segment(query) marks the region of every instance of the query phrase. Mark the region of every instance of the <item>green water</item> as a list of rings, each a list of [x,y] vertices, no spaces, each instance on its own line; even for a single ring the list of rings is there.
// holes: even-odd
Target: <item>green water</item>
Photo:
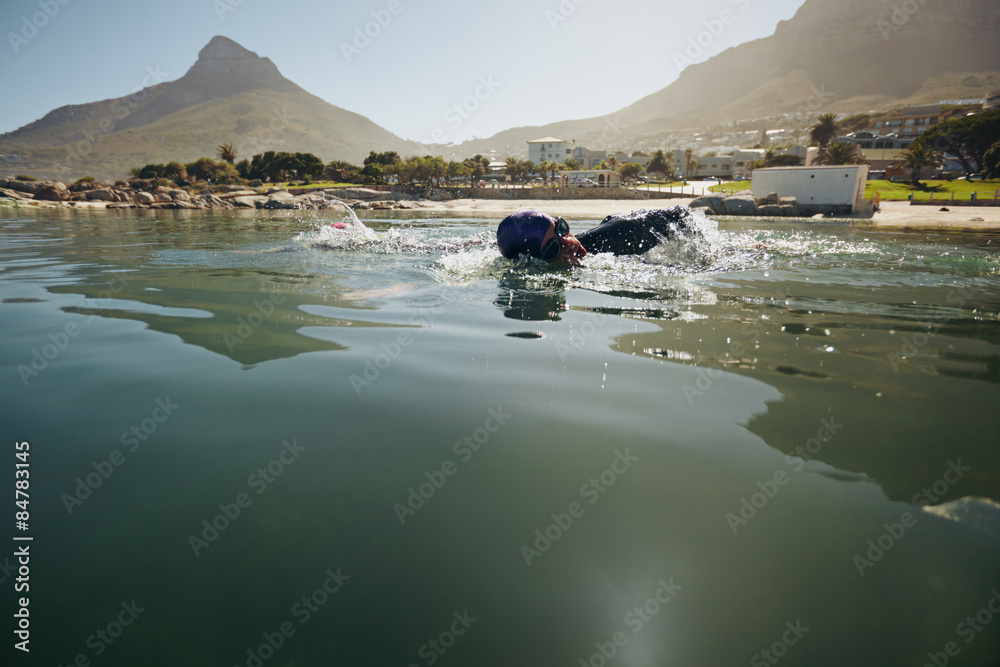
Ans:
[[[1000,234],[882,233],[842,223],[727,221],[701,245],[661,248],[645,259],[597,257],[570,271],[501,260],[491,241],[497,220],[406,215],[364,219],[373,234],[345,243],[311,214],[0,212],[0,432],[4,439],[3,489],[14,488],[14,442],[30,441],[30,529],[30,576],[30,657],[14,651],[14,542],[4,551],[5,651],[39,665],[383,665],[924,665],[996,665],[1000,644],[1000,535],[997,513],[983,499],[1000,500]],[[926,510],[955,500],[977,512],[960,522]],[[574,219],[575,231],[597,223]]]

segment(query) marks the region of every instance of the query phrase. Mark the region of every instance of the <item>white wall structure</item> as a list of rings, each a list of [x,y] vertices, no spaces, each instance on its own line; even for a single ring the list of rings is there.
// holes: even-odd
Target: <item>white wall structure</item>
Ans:
[[[798,200],[800,209],[804,212],[842,214],[855,214],[867,212],[868,204],[863,200],[868,173],[868,165],[846,165],[842,166],[788,167],[757,169],[752,174],[751,191],[755,198],[763,198],[775,192],[781,197],[794,197]]]

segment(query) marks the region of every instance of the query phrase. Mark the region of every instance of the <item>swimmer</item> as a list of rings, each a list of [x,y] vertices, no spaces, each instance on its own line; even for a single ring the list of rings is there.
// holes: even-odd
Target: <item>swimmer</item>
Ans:
[[[640,212],[627,215],[612,215],[603,220],[597,227],[574,236],[565,220],[536,211],[527,211],[510,215],[501,222],[497,231],[497,246],[505,258],[516,259],[521,255],[527,255],[556,265],[567,266],[578,265],[580,259],[590,253],[612,253],[616,255],[639,255],[645,253],[666,238],[671,238],[680,231],[691,230],[689,208],[679,206],[674,208]]]

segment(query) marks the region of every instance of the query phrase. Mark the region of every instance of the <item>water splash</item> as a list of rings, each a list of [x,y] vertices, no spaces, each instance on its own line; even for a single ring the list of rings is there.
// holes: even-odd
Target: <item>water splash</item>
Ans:
[[[349,250],[375,254],[397,254],[405,252],[447,252],[485,244],[485,238],[478,234],[472,238],[452,236],[431,237],[412,229],[392,228],[383,232],[378,232],[366,226],[344,202],[336,201],[343,209],[324,210],[322,218],[312,220],[314,228],[300,233],[293,240],[297,245],[328,250]]]

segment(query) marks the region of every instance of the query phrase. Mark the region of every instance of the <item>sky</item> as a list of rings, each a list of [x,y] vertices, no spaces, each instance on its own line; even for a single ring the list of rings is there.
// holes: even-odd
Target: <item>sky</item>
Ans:
[[[671,0],[517,0],[462,2],[439,0],[363,0],[350,2],[235,0],[176,0],[168,3],[133,0],[1,0],[0,7],[0,134],[37,120],[55,108],[127,95],[150,83],[181,78],[213,35],[224,35],[274,62],[285,77],[330,103],[365,116],[403,138],[422,142],[455,143],[515,127],[599,116],[616,111],[671,84],[683,68],[747,41],[771,35],[779,21],[791,18],[805,0],[703,0],[694,3]]]

